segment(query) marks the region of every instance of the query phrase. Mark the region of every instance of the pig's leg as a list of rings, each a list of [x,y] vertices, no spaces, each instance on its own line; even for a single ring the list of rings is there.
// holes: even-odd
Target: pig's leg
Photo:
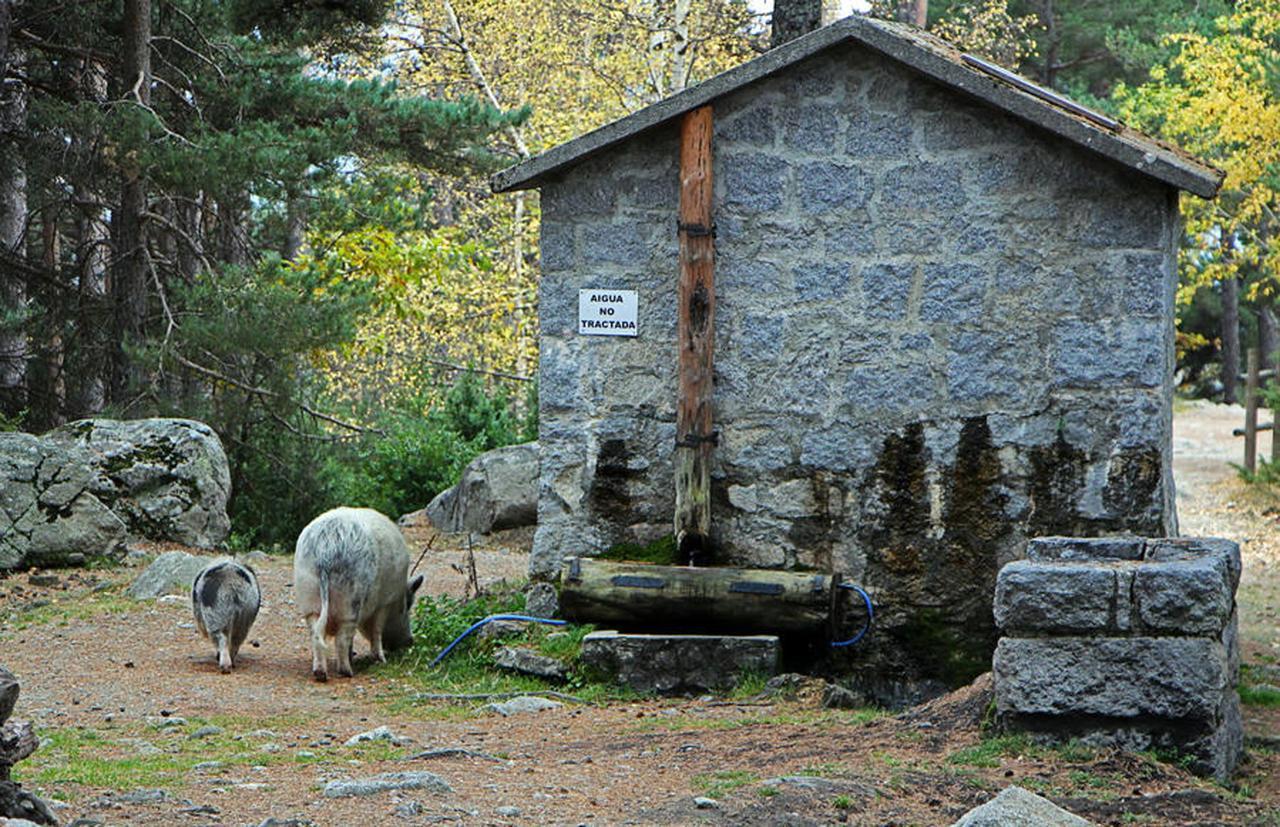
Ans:
[[[356,630],[356,623],[349,621],[344,621],[339,626],[335,638],[335,646],[337,658],[337,671],[340,676],[350,677],[354,675],[351,663],[352,646]]]
[[[360,629],[362,633],[370,643],[372,657],[381,663],[385,663],[386,659],[382,646],[382,635],[385,618],[385,609],[380,609],[371,616]]]
[[[328,677],[327,664],[327,655],[325,643],[323,626],[319,622],[319,614],[309,614],[304,618],[311,633],[311,643],[313,658],[312,670],[314,679],[319,682],[327,681]]]

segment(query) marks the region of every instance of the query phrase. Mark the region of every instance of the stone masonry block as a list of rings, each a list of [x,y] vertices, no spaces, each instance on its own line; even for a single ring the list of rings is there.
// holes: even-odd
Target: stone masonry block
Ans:
[[[801,210],[815,214],[824,213],[834,209],[847,210],[861,209],[869,201],[872,191],[872,185],[869,176],[856,166],[842,166],[826,162],[814,162],[800,166],[798,176]]]
[[[1181,538],[1160,538],[1147,541],[1144,555],[1145,559],[1153,561],[1190,560],[1206,556],[1213,556],[1221,559],[1226,566],[1230,577],[1230,587],[1233,593],[1238,587],[1242,569],[1240,550],[1236,542],[1222,538],[1179,537]]]
[[[787,147],[823,157],[829,157],[833,154],[838,127],[838,110],[834,105],[817,103],[806,105],[793,103],[783,109],[783,140]]]
[[[998,643],[993,661],[997,707],[1000,712],[1049,715],[1092,715],[1127,718],[1150,716],[1172,719],[1213,719],[1231,685],[1228,653],[1220,641],[1203,638],[1096,638],[1084,637],[1028,639],[1004,637]]]
[[[1157,387],[1165,380],[1164,322],[1160,320],[1128,319],[1100,321],[1076,319],[1062,322],[1054,328],[1055,349],[1051,363],[1058,387],[1101,387],[1121,385]]]
[[[621,634],[615,631],[596,631],[586,636],[582,641],[581,661],[589,667],[600,671],[637,691],[662,693],[733,688],[744,674],[776,675],[780,664],[780,645],[778,637],[768,635],[746,636]]]
[[[1190,635],[1217,635],[1224,629],[1232,614],[1234,601],[1231,572],[1226,557],[1219,555],[1206,555],[1192,559],[1149,561],[1135,567],[1133,591],[1138,617],[1145,628],[1157,633]]]
[[[1144,551],[1144,539],[1136,537],[1114,537],[1092,538],[1062,537],[1040,537],[1028,541],[1026,556],[1029,561],[1089,561],[1142,560]]]
[[[784,191],[788,175],[788,165],[783,159],[754,153],[748,154],[721,155],[719,176],[723,182],[723,203],[726,210],[741,213],[761,213],[776,210],[782,205]]]
[[[1023,560],[1012,562],[1002,568],[997,577],[994,605],[995,622],[1004,635],[1018,634],[1108,632],[1113,626],[1113,607],[1116,599],[1118,572],[1112,568],[1065,563],[1044,564]]]
[[[884,319],[900,319],[905,317],[915,268],[912,264],[878,263],[866,267],[862,273],[862,290],[864,305],[864,311],[869,317]]]
[[[987,279],[981,268],[966,263],[928,264],[924,269],[924,293],[920,308],[920,319],[926,322],[941,322],[951,324],[970,324],[980,321],[983,311],[983,299],[986,293]]]

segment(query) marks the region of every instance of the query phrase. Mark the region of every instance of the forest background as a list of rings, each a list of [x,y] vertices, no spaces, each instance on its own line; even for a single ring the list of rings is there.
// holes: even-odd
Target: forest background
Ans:
[[[0,0],[0,428],[39,431],[85,416],[177,415],[207,421],[224,441],[233,474],[233,544],[287,544],[316,512],[340,502],[368,504],[393,515],[423,506],[480,451],[536,437],[537,195],[490,195],[485,175],[719,73],[843,11],[820,0],[778,0],[776,9],[736,0]],[[1221,197],[1210,203],[1186,196],[1179,297],[1179,378],[1203,391],[1233,399],[1242,343],[1276,354],[1280,248],[1280,0],[933,0],[877,0],[864,12],[917,22],[961,45],[1203,156],[1228,172]]]

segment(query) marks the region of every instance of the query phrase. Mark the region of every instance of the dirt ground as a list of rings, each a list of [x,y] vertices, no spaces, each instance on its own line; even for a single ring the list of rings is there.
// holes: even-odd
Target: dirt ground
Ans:
[[[311,682],[305,633],[292,608],[288,557],[257,562],[265,603],[236,673],[223,676],[193,628],[185,596],[135,604],[118,594],[139,568],[57,573],[56,585],[24,573],[0,581],[0,661],[23,681],[16,718],[33,720],[45,741],[35,756],[15,769],[17,779],[55,803],[62,823],[153,825],[256,825],[273,816],[279,824],[560,824],[947,825],[1009,784],[1022,785],[1099,824],[1280,824],[1280,754],[1256,745],[1231,786],[1215,785],[1151,757],[1078,749],[1044,750],[1016,738],[982,739],[978,723],[988,699],[981,684],[897,716],[821,709],[812,690],[787,698],[656,699],[597,706],[576,705],[505,718],[483,710],[481,702],[414,702],[409,683],[359,671],[354,679]],[[1246,569],[1240,595],[1246,663],[1263,669],[1280,659],[1280,528],[1273,505],[1245,489],[1229,466],[1241,449],[1229,433],[1244,417],[1239,409],[1190,404],[1175,415],[1175,462],[1182,533],[1231,537],[1242,543]],[[423,770],[438,774],[451,790],[382,792],[368,797],[326,798],[321,789],[330,780]],[[522,579],[529,535],[527,531],[491,539],[475,551],[481,585]],[[434,592],[462,594],[467,583],[457,542],[429,552],[422,567]],[[1280,735],[1280,709],[1247,705],[1245,726],[1254,740]],[[412,743],[343,746],[350,736],[384,725]],[[425,528],[410,529],[411,544],[423,542]]]

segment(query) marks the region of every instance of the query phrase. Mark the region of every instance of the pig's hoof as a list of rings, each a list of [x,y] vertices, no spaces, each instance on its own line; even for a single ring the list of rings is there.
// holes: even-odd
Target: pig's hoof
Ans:
[[[338,673],[340,676],[349,678],[354,676],[353,670],[349,668],[339,668]]]
[[[220,665],[220,669],[221,673],[225,674],[229,674],[232,670],[232,666],[228,664],[229,665]]]
[[[323,670],[313,670],[313,677],[316,682],[327,682],[328,678],[327,672]]]

